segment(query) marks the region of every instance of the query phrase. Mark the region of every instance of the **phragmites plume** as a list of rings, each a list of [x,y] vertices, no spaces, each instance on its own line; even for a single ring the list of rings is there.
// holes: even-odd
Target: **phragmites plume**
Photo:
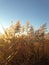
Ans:
[[[41,26],[40,27],[37,31],[34,31],[34,30],[33,26],[29,24],[29,20],[28,22],[27,20],[25,26],[21,26],[19,21],[16,21],[16,22],[14,25],[12,21],[11,24],[9,28],[5,29],[6,32],[5,32],[8,37],[12,36],[10,37],[12,37],[19,34],[19,35],[24,34],[25,35],[26,34],[30,36],[30,37],[34,37],[37,36],[38,37],[42,35],[43,36],[45,32],[46,26],[46,24],[44,24]]]

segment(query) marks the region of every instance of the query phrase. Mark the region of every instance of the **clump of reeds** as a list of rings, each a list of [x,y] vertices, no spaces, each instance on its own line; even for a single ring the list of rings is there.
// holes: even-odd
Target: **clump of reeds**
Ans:
[[[11,24],[11,26],[9,28],[5,29],[3,28],[5,32],[6,33],[1,36],[3,37],[0,37],[0,65],[49,65],[49,58],[48,56],[49,54],[48,55],[47,43],[49,46],[48,42],[49,44],[49,39],[47,39],[45,35],[46,35],[45,32],[46,28],[46,24],[44,24],[41,26],[40,27],[38,30],[34,31],[34,29],[32,25],[30,25],[28,21],[27,21],[25,26],[21,26],[19,21],[18,20],[15,24]]]

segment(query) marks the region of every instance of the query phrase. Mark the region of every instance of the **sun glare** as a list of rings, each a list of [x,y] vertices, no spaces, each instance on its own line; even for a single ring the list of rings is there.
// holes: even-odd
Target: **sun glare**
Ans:
[[[4,34],[4,31],[1,25],[0,26],[0,33]]]

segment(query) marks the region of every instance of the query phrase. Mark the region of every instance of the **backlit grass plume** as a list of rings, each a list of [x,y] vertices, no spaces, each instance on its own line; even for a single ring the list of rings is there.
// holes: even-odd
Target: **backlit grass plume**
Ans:
[[[6,28],[2,27],[5,33],[4,34],[0,34],[0,65],[49,65],[49,33],[47,32],[46,34],[46,24],[41,25],[39,29],[35,31],[32,25],[30,25],[28,21],[27,21],[25,25],[21,26],[19,21],[17,21],[14,25],[14,23],[9,26],[9,27],[5,29]]]

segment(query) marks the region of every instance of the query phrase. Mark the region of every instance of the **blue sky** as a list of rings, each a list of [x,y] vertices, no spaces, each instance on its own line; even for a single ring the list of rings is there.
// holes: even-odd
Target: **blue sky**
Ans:
[[[27,20],[29,21],[31,25],[33,25],[34,28],[37,29],[41,26],[39,25],[41,25],[45,23],[47,23],[47,28],[49,32],[49,0],[0,0],[0,24],[1,24],[5,27],[9,26],[11,20],[15,23],[18,19],[22,25],[23,24],[24,25]]]

